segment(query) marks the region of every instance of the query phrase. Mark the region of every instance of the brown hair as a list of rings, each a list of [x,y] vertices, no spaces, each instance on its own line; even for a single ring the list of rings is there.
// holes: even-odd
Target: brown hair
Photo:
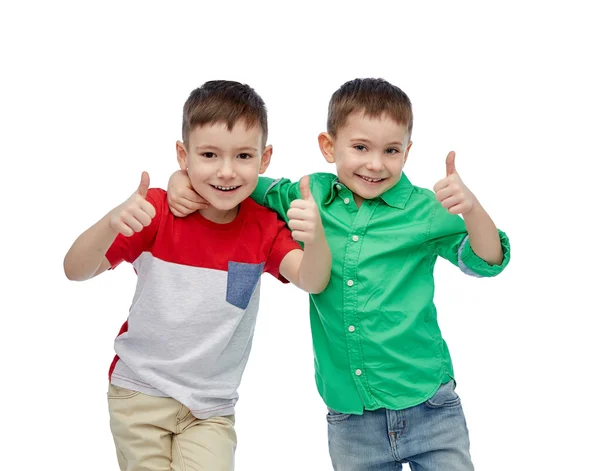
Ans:
[[[197,126],[225,122],[230,131],[238,120],[244,119],[248,129],[258,124],[262,128],[263,146],[266,144],[268,132],[266,107],[264,101],[250,86],[232,81],[216,80],[206,82],[199,88],[193,90],[184,105],[183,112],[182,138],[187,147],[190,132]]]
[[[327,132],[335,137],[338,130],[344,126],[349,115],[355,112],[363,111],[368,117],[379,117],[384,113],[398,123],[406,125],[410,137],[412,132],[413,120],[412,106],[409,98],[400,88],[391,84],[384,79],[367,78],[363,79],[354,79],[343,84],[332,96],[329,104],[327,124]]]

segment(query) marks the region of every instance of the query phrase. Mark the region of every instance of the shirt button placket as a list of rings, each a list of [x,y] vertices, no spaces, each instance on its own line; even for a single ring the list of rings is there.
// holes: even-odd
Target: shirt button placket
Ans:
[[[346,250],[346,258],[344,264],[344,323],[346,327],[346,342],[350,362],[349,367],[354,378],[357,389],[365,405],[370,406],[374,403],[369,391],[364,368],[358,321],[358,276],[358,260],[367,223],[371,216],[372,211],[370,207],[361,208],[348,231]]]

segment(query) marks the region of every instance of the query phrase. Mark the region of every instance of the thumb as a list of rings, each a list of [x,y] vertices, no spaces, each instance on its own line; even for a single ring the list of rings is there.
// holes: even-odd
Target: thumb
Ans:
[[[149,175],[148,173],[144,171],[141,176],[141,180],[136,192],[144,198],[146,198],[150,182]]]
[[[455,165],[455,151],[450,151],[446,159],[446,172],[447,176],[451,175],[452,174],[457,173]]]
[[[309,200],[313,199],[310,189],[309,180],[309,176],[304,176],[300,181],[300,189],[302,197],[305,200]]]

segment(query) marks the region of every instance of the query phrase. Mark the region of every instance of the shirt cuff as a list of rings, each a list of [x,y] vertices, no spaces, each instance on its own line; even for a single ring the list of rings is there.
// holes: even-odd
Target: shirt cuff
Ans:
[[[491,265],[477,255],[473,250],[470,243],[468,235],[464,238],[458,251],[458,261],[460,269],[466,274],[477,277],[492,277],[501,273],[509,262],[510,258],[510,244],[507,235],[502,231],[498,229],[503,255],[503,260],[501,264],[497,265]]]

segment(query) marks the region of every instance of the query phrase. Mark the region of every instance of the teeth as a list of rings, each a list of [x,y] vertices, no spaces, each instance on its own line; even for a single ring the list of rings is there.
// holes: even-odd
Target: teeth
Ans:
[[[380,178],[371,178],[360,175],[362,176],[360,177],[367,181],[372,182],[378,182],[384,179]]]
[[[230,186],[226,187],[224,186],[212,185],[216,188],[223,191],[229,191],[238,188],[238,186]]]

